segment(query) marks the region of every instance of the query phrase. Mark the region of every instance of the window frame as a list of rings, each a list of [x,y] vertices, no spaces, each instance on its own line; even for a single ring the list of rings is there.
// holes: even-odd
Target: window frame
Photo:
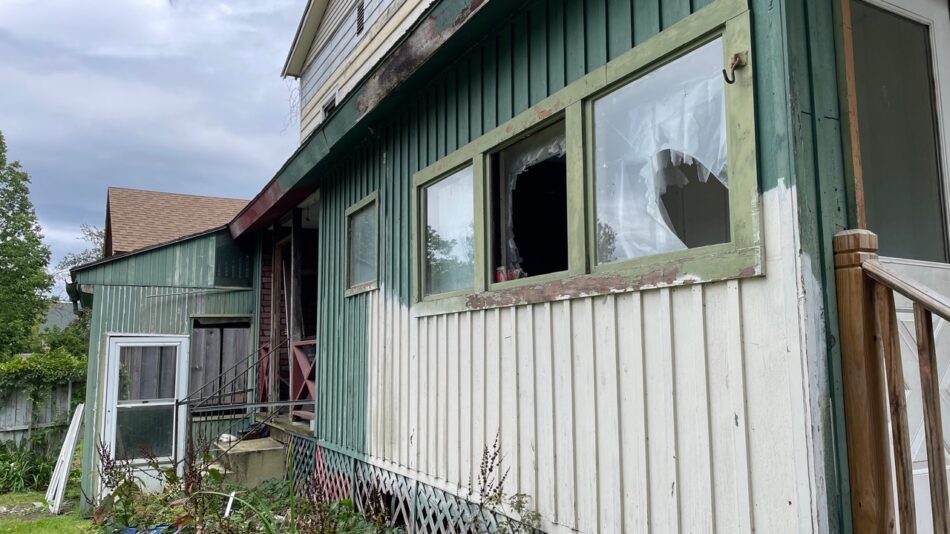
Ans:
[[[470,294],[486,290],[483,283],[485,266],[481,260],[485,254],[485,241],[484,236],[485,218],[480,215],[479,206],[483,203],[485,179],[484,173],[485,165],[485,157],[478,157],[473,160],[464,160],[459,164],[447,167],[447,170],[435,169],[438,164],[432,166],[429,173],[420,172],[414,177],[412,201],[412,242],[411,246],[413,262],[413,290],[415,302],[435,302],[463,298]],[[424,290],[426,269],[424,258],[426,257],[426,243],[419,233],[425,226],[425,219],[427,211],[427,205],[425,192],[427,188],[469,167],[473,168],[472,173],[475,255],[474,278],[472,287],[441,293],[427,295]]]
[[[378,191],[373,191],[347,208],[344,213],[345,244],[344,273],[345,296],[349,297],[377,289],[379,274],[379,237],[380,223],[379,216]],[[375,252],[373,271],[373,276],[371,280],[357,284],[351,284],[350,280],[351,242],[350,218],[365,209],[375,209],[375,228],[373,248]]]
[[[718,0],[568,85],[471,142],[417,172],[413,177],[411,247],[413,271],[413,315],[418,316],[544,302],[559,299],[760,276],[764,273],[755,130],[754,85],[750,12],[742,0]],[[725,87],[729,176],[730,242],[599,264],[596,260],[596,223],[593,122],[594,101],[720,37],[723,41],[723,67],[727,65],[732,54],[739,53],[746,64],[736,72],[736,82]],[[493,154],[563,119],[567,148],[568,240],[568,270],[496,283],[490,270],[492,196],[490,159]],[[427,186],[469,165],[473,168],[475,228],[475,275],[471,289],[431,295],[424,295],[424,240],[419,233],[425,211],[423,192]]]

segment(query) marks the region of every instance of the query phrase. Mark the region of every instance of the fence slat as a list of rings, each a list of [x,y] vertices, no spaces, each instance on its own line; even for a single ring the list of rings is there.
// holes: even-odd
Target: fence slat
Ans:
[[[884,358],[887,381],[892,435],[900,530],[904,534],[916,534],[916,514],[913,479],[911,445],[907,413],[907,407],[895,305],[893,291],[880,283],[874,283],[874,292],[876,319],[875,324],[876,332]]]
[[[939,379],[933,330],[932,314],[915,301],[914,310],[921,384],[921,390],[925,427],[933,521],[933,530],[935,534],[950,534],[950,515],[948,511],[948,493],[943,442],[943,436],[940,404]]]

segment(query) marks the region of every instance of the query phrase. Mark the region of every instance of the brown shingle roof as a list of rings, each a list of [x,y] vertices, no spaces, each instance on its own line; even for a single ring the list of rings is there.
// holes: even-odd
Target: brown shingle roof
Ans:
[[[189,195],[110,187],[108,191],[106,213],[105,256],[132,251],[170,241],[225,225],[248,204],[246,200]]]

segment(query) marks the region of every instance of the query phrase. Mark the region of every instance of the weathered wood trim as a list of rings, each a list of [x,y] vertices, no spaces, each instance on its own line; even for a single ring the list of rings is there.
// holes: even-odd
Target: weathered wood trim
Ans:
[[[900,523],[900,533],[916,533],[916,509],[915,505],[912,456],[912,445],[909,434],[905,385],[900,349],[900,342],[893,291],[881,284],[874,284],[875,334],[881,345],[879,349],[884,356],[890,413],[898,506],[897,512]]]
[[[349,297],[376,289],[379,276],[379,233],[381,227],[378,198],[378,190],[372,192],[353,204],[344,211],[344,219],[343,223],[344,233],[344,256],[343,260],[345,296]],[[351,285],[349,277],[350,273],[349,267],[351,240],[349,222],[351,216],[369,206],[376,210],[376,229],[374,237],[375,260],[373,280],[355,285]]]
[[[937,354],[934,339],[932,313],[915,301],[913,308],[915,322],[924,420],[933,524],[933,533],[938,534],[947,534],[950,530],[950,497],[948,493],[946,469],[939,468],[945,466],[944,437],[942,428],[939,368],[937,362]]]
[[[860,266],[863,260],[876,258],[877,236],[865,230],[849,230],[834,236],[835,272],[839,312],[840,347],[842,361],[845,417],[854,532],[892,532],[894,525],[894,513],[887,415],[886,385],[883,366],[874,334],[875,326],[874,300],[871,281]]]
[[[482,136],[414,174],[413,239],[421,240],[422,188],[468,165],[480,165],[475,175],[476,196],[484,196],[487,180],[483,165],[489,154],[564,119],[568,146],[569,228],[569,267],[567,271],[496,284],[490,282],[485,249],[476,252],[476,278],[471,289],[430,296],[422,294],[422,266],[418,259],[425,256],[421,243],[414,244],[414,314],[423,315],[505,306],[659,287],[763,275],[760,211],[757,171],[750,18],[741,1],[721,1],[686,18],[660,34],[574,82]],[[726,88],[730,181],[730,243],[672,252],[596,266],[595,238],[594,187],[592,131],[593,100],[720,36],[723,40],[725,66],[734,52],[743,55],[746,65],[736,73],[736,83]],[[476,200],[476,242],[490,243],[487,227],[491,201]]]
[[[844,111],[841,118],[843,132],[841,136],[845,176],[853,177],[851,180],[845,180],[848,203],[848,220],[854,228],[866,228],[866,221],[859,127],[859,119],[857,109],[857,97],[851,9],[851,0],[834,0],[833,5],[833,13],[838,22],[834,25],[837,56],[838,79],[843,81],[839,85],[839,108]]]

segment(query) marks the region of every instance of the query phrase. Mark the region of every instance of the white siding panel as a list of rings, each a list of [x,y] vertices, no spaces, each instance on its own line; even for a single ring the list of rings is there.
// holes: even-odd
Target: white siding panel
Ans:
[[[527,493],[543,516],[545,530],[585,532],[799,532],[813,530],[813,486],[809,475],[806,364],[801,346],[794,236],[793,191],[778,189],[765,201],[766,277],[416,318],[383,288],[371,301],[371,330],[383,328],[394,315],[401,318],[391,334],[370,333],[371,359],[372,409],[400,424],[372,424],[370,433],[385,432],[385,441],[369,435],[371,461],[384,466],[404,465],[422,481],[464,493],[478,473],[483,449],[499,437],[505,467],[510,469],[506,490]],[[382,372],[399,379],[376,387]],[[387,340],[397,332],[406,341]]]

